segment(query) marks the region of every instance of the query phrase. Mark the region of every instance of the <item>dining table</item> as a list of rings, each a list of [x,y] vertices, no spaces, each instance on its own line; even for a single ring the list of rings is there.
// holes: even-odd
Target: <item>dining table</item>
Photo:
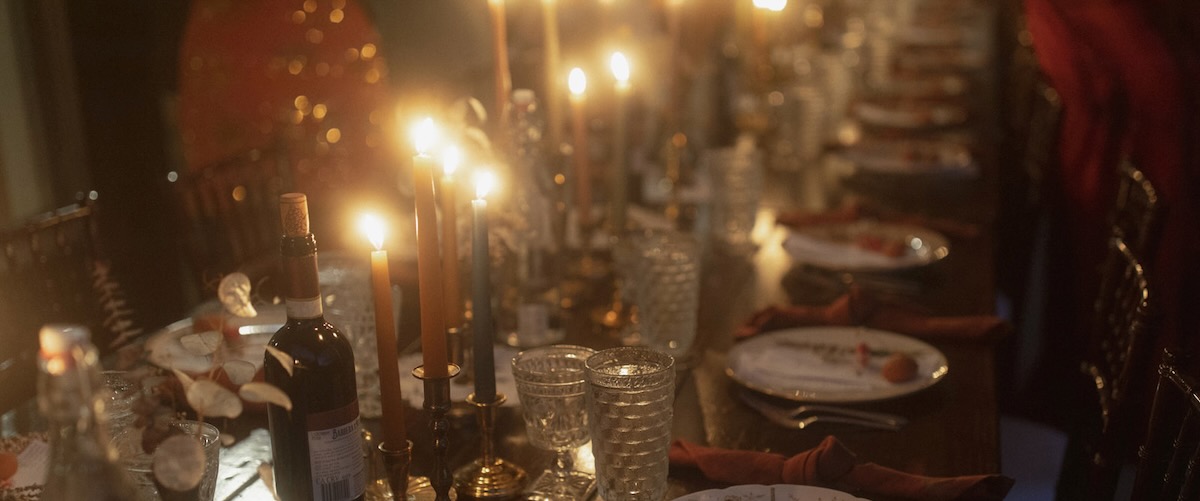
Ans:
[[[988,73],[965,74],[979,90],[968,100],[970,121],[961,129],[926,132],[930,137],[965,132],[978,169],[976,177],[911,176],[842,169],[843,165],[831,161],[798,171],[767,168],[751,248],[731,249],[709,239],[705,218],[687,215],[703,214],[705,199],[674,213],[676,227],[697,237],[702,252],[696,338],[687,354],[677,358],[672,438],[715,448],[770,452],[790,456],[816,447],[832,435],[864,461],[912,474],[942,477],[999,473],[1000,455],[997,358],[1003,337],[969,338],[942,337],[924,340],[945,356],[947,371],[926,388],[899,396],[841,403],[842,407],[897,415],[908,421],[896,431],[822,422],[802,429],[777,426],[743,401],[741,394],[749,390],[730,375],[730,354],[740,342],[733,333],[757,311],[772,305],[801,304],[824,305],[857,286],[926,314],[942,316],[991,315],[996,311],[994,223],[999,202],[998,172],[1001,167],[995,123],[988,119],[993,108]],[[868,203],[882,213],[951,223],[971,231],[946,232],[948,253],[931,263],[889,273],[856,273],[826,269],[795,259],[783,245],[792,230],[775,222],[784,214],[801,210],[814,212],[834,210],[847,203]],[[237,440],[222,450],[216,500],[220,501],[270,499],[258,468],[271,460],[265,413],[248,413],[218,425]],[[612,273],[582,278],[590,300],[573,302],[561,310],[566,337],[560,342],[602,349],[623,345],[619,330],[598,320],[597,312],[609,305],[615,283]],[[495,415],[496,454],[534,475],[546,469],[555,455],[532,445],[526,436],[519,403],[500,406]],[[419,333],[415,259],[394,256],[392,276],[403,297],[397,333],[401,359],[416,352]],[[449,412],[449,448],[445,460],[452,471],[480,457],[482,430],[470,405],[458,398]],[[408,400],[405,424],[414,444],[411,474],[431,476],[434,458],[427,411]],[[726,485],[709,479],[695,469],[671,467],[669,499]],[[0,434],[12,436],[35,431],[39,425],[34,401],[0,416]],[[135,343],[107,361],[126,365],[146,362]],[[497,367],[506,365],[517,348],[497,345]],[[363,419],[365,430],[379,433],[379,419]],[[787,398],[765,396],[773,405],[796,405]],[[581,258],[577,249],[560,254],[565,262]],[[451,385],[470,386],[470,374],[462,374]],[[641,209],[660,214],[665,207],[652,205]],[[609,258],[606,249],[595,250],[601,261]],[[402,378],[415,367],[400,364]]]
[[[901,415],[908,423],[894,431],[831,423],[796,429],[774,425],[738,397],[746,389],[729,375],[728,353],[738,342],[732,333],[757,310],[770,305],[804,303],[823,304],[844,291],[848,280],[859,279],[866,289],[878,283],[882,295],[894,295],[910,306],[935,315],[980,315],[993,313],[995,305],[991,227],[996,199],[994,161],[983,161],[983,174],[970,182],[939,186],[945,180],[885,181],[844,177],[830,180],[831,173],[769,172],[755,230],[755,248],[735,252],[713,243],[704,244],[695,344],[686,356],[677,358],[672,438],[711,447],[779,453],[788,456],[816,447],[828,436],[836,437],[862,460],[916,475],[943,476],[999,473],[997,339],[937,339],[927,341],[946,357],[948,372],[930,387],[897,397],[841,405],[855,409]],[[978,230],[968,235],[949,235],[949,254],[931,264],[884,277],[831,273],[794,260],[782,245],[790,230],[774,222],[779,213],[794,210],[816,183],[825,207],[849,198],[864,200],[906,213],[953,220]],[[220,425],[239,440],[223,450],[217,490],[219,501],[264,499],[266,486],[259,477],[258,464],[271,461],[264,414],[249,413]],[[534,475],[547,467],[554,455],[529,444],[518,405],[505,405],[496,412],[496,453]],[[564,310],[565,342],[600,349],[622,345],[620,334],[596,320],[596,309],[606,305],[595,301]],[[468,403],[456,401],[450,413],[451,430],[447,461],[452,470],[471,462],[480,455],[480,426]],[[407,432],[414,442],[413,475],[430,475],[433,459],[426,411],[410,401],[407,411]],[[688,468],[671,468],[669,499],[700,490],[725,487]],[[0,418],[6,437],[38,428],[32,402]],[[411,346],[419,330],[410,299],[400,315],[399,346]],[[399,260],[395,274],[407,298],[416,298],[414,262]],[[610,277],[596,281],[599,288],[610,287],[595,297],[611,297]],[[364,419],[365,429],[379,432],[377,419]],[[139,359],[125,350],[124,364]],[[778,405],[796,403],[768,396]],[[469,385],[469,378],[463,377],[451,384]],[[697,226],[690,231],[701,236],[705,230]],[[414,368],[400,366],[402,377]],[[509,361],[498,356],[497,366]],[[890,285],[911,285],[898,290]]]

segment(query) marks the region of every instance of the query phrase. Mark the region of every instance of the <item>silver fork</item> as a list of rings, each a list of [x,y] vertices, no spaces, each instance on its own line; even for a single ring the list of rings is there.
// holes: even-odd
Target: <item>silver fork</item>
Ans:
[[[817,404],[804,404],[790,408],[781,408],[771,404],[743,390],[739,395],[742,401],[776,424],[784,427],[802,429],[819,422],[854,425],[895,431],[907,424],[907,419],[895,415],[871,412]]]

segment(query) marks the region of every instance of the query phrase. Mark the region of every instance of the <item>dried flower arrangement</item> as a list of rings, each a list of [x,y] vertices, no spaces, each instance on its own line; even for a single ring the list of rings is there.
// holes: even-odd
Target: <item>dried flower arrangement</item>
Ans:
[[[195,426],[195,434],[187,434],[172,424],[181,420],[184,414],[177,410],[178,396],[182,395],[195,414],[196,421],[202,422],[207,418],[238,418],[248,404],[274,404],[290,410],[293,404],[282,390],[267,383],[254,380],[258,368],[245,360],[229,360],[230,342],[223,333],[223,325],[218,325],[216,330],[188,333],[177,340],[190,355],[209,357],[212,363],[209,373],[195,376],[172,368],[173,377],[163,375],[157,370],[138,371],[131,377],[145,389],[133,406],[137,417],[136,424],[142,431],[141,449],[153,456],[152,468],[155,480],[163,500],[195,500],[206,466],[201,426]],[[232,273],[222,278],[218,288],[218,298],[224,312],[235,317],[248,318],[258,316],[251,299],[251,281],[243,273]],[[284,367],[290,369],[294,361],[286,354],[268,346],[266,351],[279,360]],[[223,445],[232,444],[233,436],[222,432],[220,439]]]

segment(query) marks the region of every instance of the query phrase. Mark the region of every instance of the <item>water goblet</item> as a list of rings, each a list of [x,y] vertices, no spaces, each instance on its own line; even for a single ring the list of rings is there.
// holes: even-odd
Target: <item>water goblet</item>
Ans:
[[[596,485],[594,475],[574,469],[573,451],[589,442],[588,413],[585,401],[585,362],[595,351],[584,347],[568,345],[551,345],[523,351],[511,361],[528,436],[533,446],[554,451],[556,456],[550,467],[537,478],[528,490],[526,499],[541,500],[568,500],[587,499]]]

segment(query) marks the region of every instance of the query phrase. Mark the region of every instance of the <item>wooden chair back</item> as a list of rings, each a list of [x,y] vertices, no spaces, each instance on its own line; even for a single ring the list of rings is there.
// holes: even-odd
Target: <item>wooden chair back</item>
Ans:
[[[38,346],[37,334],[42,325],[49,323],[73,323],[85,325],[93,330],[93,339],[99,347],[107,346],[113,335],[104,326],[105,312],[99,301],[94,287],[97,258],[93,219],[94,205],[74,204],[33,218],[21,226],[0,231],[0,316],[3,320],[0,324],[0,410],[5,410],[33,396],[37,372],[36,357]]]
[[[1116,203],[1112,214],[1113,234],[1121,237],[1136,254],[1142,256],[1152,256],[1155,248],[1157,224],[1160,208],[1157,192],[1151,182],[1128,158],[1121,162],[1119,169],[1120,177]]]
[[[1138,465],[1134,482],[1132,499],[1149,501],[1166,500],[1177,500],[1182,501],[1200,499],[1200,392],[1200,384],[1193,374],[1186,373],[1184,367],[1171,353],[1166,353],[1159,369],[1159,379],[1152,406],[1147,434],[1138,451]]]
[[[1131,436],[1140,410],[1130,404],[1133,378],[1147,364],[1152,341],[1151,308],[1153,299],[1142,262],[1120,236],[1111,238],[1101,273],[1100,285],[1094,306],[1093,329],[1083,364],[1084,373],[1093,381],[1099,407],[1098,421],[1082,423],[1069,444],[1063,474],[1068,485],[1060,479],[1059,499],[1107,500],[1113,498],[1120,470],[1138,438]]]
[[[1124,397],[1138,361],[1147,359],[1146,345],[1150,314],[1150,292],[1144,268],[1139,259],[1121,237],[1113,237],[1109,243],[1109,251],[1103,266],[1099,293],[1094,305],[1095,321],[1091,354],[1085,364],[1087,373],[1094,379],[1100,398],[1103,418],[1107,422]]]
[[[251,263],[263,262],[277,255],[279,238],[278,196],[291,188],[291,178],[286,156],[272,151],[253,150],[215,165],[189,173],[172,183],[173,197],[178,201],[181,253],[185,258],[195,284],[194,291],[201,297],[212,297],[216,284],[225,273],[242,270]]]

